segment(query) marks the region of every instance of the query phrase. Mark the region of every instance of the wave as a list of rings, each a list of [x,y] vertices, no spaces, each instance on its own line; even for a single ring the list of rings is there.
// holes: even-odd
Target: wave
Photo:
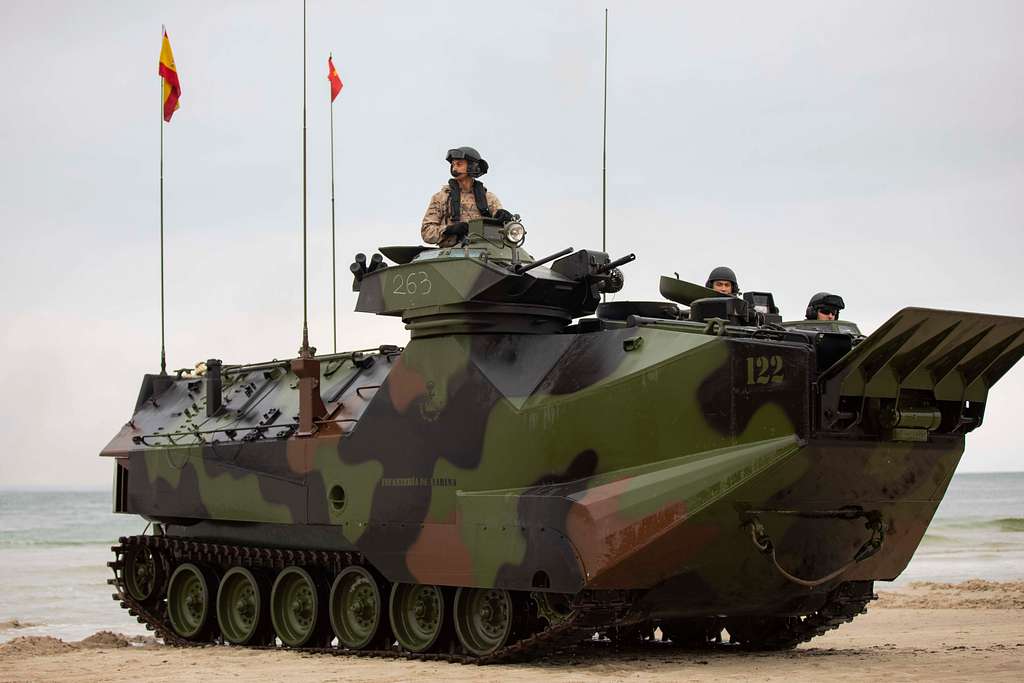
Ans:
[[[0,631],[15,630],[40,626],[41,624],[21,620],[17,618],[4,621],[0,621]]]
[[[960,545],[961,541],[958,539],[943,535],[928,533],[926,533],[922,540],[922,544],[939,545]]]
[[[6,539],[0,540],[0,550],[7,549],[48,548],[73,547],[98,546],[109,546],[115,544],[117,540],[116,536],[111,538],[93,539],[55,540],[51,539]]]
[[[993,530],[1010,533],[1024,532],[1024,518],[1018,517],[1005,517],[1003,518],[993,518],[966,520],[935,520],[931,526],[936,529]]]
[[[1009,532],[1024,532],[1024,518],[1004,518],[1002,519],[995,520],[994,524],[1002,531]]]

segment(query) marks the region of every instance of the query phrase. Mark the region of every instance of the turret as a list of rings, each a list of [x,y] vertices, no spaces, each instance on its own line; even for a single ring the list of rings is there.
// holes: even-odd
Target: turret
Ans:
[[[541,259],[535,259],[522,248],[526,236],[521,224],[484,218],[469,222],[469,234],[461,245],[444,248],[414,247],[384,247],[380,251],[396,265],[367,269],[365,257],[353,263],[354,287],[359,293],[356,311],[402,317],[413,338],[457,333],[553,333],[562,330],[575,318],[594,313],[602,295],[620,290],[624,281],[617,266],[635,260],[632,254],[612,262],[605,252],[566,249]]]

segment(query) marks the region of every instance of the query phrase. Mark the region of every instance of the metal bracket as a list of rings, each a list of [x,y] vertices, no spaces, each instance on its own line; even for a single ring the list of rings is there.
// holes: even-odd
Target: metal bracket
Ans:
[[[706,334],[720,336],[724,336],[726,327],[729,322],[728,320],[720,318],[711,318],[706,320],[706,324],[703,332]]]
[[[749,518],[746,524],[750,529],[752,542],[759,551],[769,556],[777,571],[790,581],[806,587],[816,587],[836,578],[845,572],[854,565],[867,559],[878,553],[884,542],[884,526],[881,515],[878,511],[867,511],[857,508],[844,508],[839,510],[817,511],[806,512],[791,510],[763,511],[747,511]],[[853,559],[831,573],[816,579],[803,579],[788,572],[778,563],[774,545],[758,515],[762,512],[817,518],[829,518],[850,520],[862,517],[866,519],[865,528],[872,532],[871,536],[856,552]]]

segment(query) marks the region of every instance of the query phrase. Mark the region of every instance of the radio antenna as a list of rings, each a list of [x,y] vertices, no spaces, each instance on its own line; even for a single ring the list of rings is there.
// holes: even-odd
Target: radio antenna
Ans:
[[[312,356],[308,340],[308,313],[307,280],[307,167],[306,150],[307,146],[306,101],[306,41],[306,0],[303,0],[303,66],[302,139],[302,236],[303,260],[303,317],[302,346],[300,350],[300,356]]]
[[[605,7],[604,58],[603,99],[602,140],[602,251],[607,254],[606,219],[606,205],[607,185],[606,181],[607,169],[607,97],[608,31],[608,9]],[[601,298],[603,303],[606,299],[606,294],[602,291]]]
[[[306,121],[306,39],[306,0],[303,0],[303,86],[302,183],[303,313],[302,346],[299,351],[299,357],[291,360],[291,369],[298,378],[299,409],[297,437],[308,437],[315,433],[318,427],[318,421],[325,416],[326,410],[319,390],[320,372],[320,363],[315,357],[316,349],[309,346],[308,337],[307,272],[307,160],[306,147],[307,134]]]

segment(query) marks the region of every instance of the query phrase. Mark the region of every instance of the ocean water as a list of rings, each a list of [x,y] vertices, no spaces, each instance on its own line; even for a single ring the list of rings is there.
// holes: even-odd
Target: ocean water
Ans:
[[[112,588],[105,581],[113,575],[105,565],[112,557],[110,546],[119,536],[142,533],[146,522],[133,516],[112,514],[110,492],[44,492],[0,491],[0,642],[22,635],[52,635],[76,641],[103,629],[129,634],[145,634],[146,630],[111,599]],[[1024,472],[993,474],[957,474],[911,564],[893,585],[898,586],[914,580],[953,582],[974,578],[997,580],[1024,580]],[[14,619],[34,625],[13,630],[7,623]]]
[[[0,642],[22,635],[54,635],[67,640],[80,640],[100,630],[110,630],[132,635],[148,632],[110,597],[114,589],[105,582],[114,575],[105,563],[113,559],[110,547],[121,536],[141,533],[147,524],[135,516],[113,514],[111,492],[40,492],[0,491],[0,629],[12,620],[35,625],[24,628],[0,630]]]
[[[944,499],[940,504],[925,536],[909,566],[892,585],[897,586],[916,580],[950,582],[956,582],[974,578],[1003,581],[1024,579],[1024,472],[1009,473],[972,473],[955,475]]]

